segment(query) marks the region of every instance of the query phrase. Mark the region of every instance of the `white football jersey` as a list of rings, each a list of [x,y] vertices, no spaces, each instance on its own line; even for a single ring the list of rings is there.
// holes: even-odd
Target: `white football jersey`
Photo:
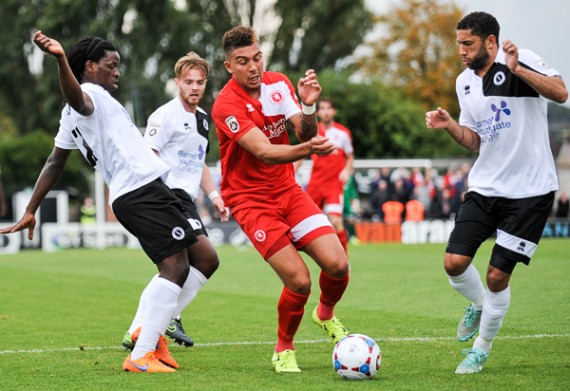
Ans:
[[[456,88],[461,110],[459,124],[465,126],[478,133],[481,139],[480,154],[473,166],[468,177],[469,191],[475,191],[485,196],[515,198],[526,198],[545,194],[559,189],[554,159],[550,148],[547,118],[547,100],[521,79],[510,72],[505,63],[504,53],[500,50],[492,67],[482,79],[471,69],[467,69],[460,74],[456,81]],[[551,68],[536,54],[526,49],[519,49],[519,63],[532,70],[547,76],[559,76],[559,72]]]
[[[62,112],[59,131],[55,138],[55,146],[64,149],[79,149],[87,160],[103,177],[109,188],[109,206],[120,196],[139,188],[164,175],[169,171],[168,167],[145,143],[141,133],[132,121],[126,109],[103,88],[97,84],[85,83],[81,85],[83,91],[89,95],[95,108],[93,113],[87,117],[81,115],[66,104]]]
[[[183,189],[195,199],[198,195],[208,147],[209,118],[206,112],[198,107],[195,114],[187,111],[178,97],[175,98],[158,108],[148,119],[144,139],[151,148],[159,152],[159,157],[172,169],[165,183],[172,189]]]

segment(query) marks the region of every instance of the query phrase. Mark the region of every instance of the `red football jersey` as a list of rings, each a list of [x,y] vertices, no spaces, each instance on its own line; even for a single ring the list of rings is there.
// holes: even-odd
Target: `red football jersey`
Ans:
[[[353,153],[353,149],[350,130],[334,121],[332,126],[326,130],[320,122],[319,125],[319,134],[328,138],[330,142],[334,144],[336,148],[334,152],[329,155],[325,156],[312,155],[311,157],[313,164],[309,184],[308,186],[323,189],[342,189],[343,185],[339,179],[339,174],[344,168],[346,164],[347,155]]]
[[[285,121],[301,111],[293,85],[284,74],[273,72],[264,72],[259,99],[254,99],[232,79],[225,85],[216,98],[212,113],[219,139],[222,179],[220,187],[224,201],[229,207],[235,210],[249,200],[266,202],[269,197],[277,196],[288,189],[297,185],[292,164],[267,164],[255,157],[238,144],[238,140],[254,127],[260,128],[272,144],[290,144]]]

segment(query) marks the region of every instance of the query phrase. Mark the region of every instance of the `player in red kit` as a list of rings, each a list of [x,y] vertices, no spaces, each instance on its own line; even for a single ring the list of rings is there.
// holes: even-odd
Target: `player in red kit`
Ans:
[[[332,101],[328,99],[321,99],[317,106],[317,115],[320,121],[318,126],[318,134],[325,137],[336,146],[334,152],[327,156],[311,155],[313,164],[310,179],[306,191],[328,217],[335,230],[344,249],[347,250],[348,240],[343,221],[343,209],[344,187],[353,173],[353,166],[354,156],[350,130],[334,121],[336,110]]]
[[[304,308],[311,291],[310,271],[298,251],[303,251],[313,258],[320,268],[319,285],[321,291],[319,303],[313,312],[313,321],[327,331],[333,342],[337,342],[349,333],[334,315],[334,309],[347,287],[349,279],[349,268],[346,254],[327,218],[295,181],[293,162],[314,154],[325,155],[332,153],[335,147],[324,137],[318,136],[314,104],[320,95],[321,89],[313,70],[308,70],[298,83],[297,90],[302,103],[302,109],[297,100],[294,87],[287,77],[280,73],[264,71],[263,57],[256,34],[251,28],[238,26],[225,33],[223,40],[226,70],[233,76],[216,98],[212,113],[219,139],[222,174],[221,191],[226,205],[232,209],[235,219],[259,252],[282,280],[284,287],[278,303],[278,327],[276,348],[271,361],[276,372],[299,372],[293,340],[303,316]],[[286,124],[291,126],[301,143],[290,145]]]

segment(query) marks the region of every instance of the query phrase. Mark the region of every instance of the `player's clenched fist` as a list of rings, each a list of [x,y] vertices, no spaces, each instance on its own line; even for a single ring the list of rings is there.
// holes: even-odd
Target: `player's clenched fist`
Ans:
[[[448,112],[440,107],[438,107],[437,110],[427,112],[425,117],[426,123],[427,128],[444,128],[448,126],[448,123],[451,118]]]
[[[311,145],[311,153],[321,156],[328,155],[334,151],[335,147],[331,142],[330,143],[327,137],[317,136],[308,141]]]

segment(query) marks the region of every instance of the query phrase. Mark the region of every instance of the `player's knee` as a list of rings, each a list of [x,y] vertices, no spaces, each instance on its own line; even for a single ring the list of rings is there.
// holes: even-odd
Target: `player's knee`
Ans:
[[[311,289],[311,281],[310,276],[299,275],[294,278],[290,280],[286,283],[287,288],[293,292],[302,295],[306,295],[310,293]]]
[[[345,277],[348,273],[349,271],[349,267],[347,259],[343,259],[326,266],[323,270],[326,273],[332,278],[341,278]]]
[[[500,292],[507,288],[510,280],[510,274],[490,265],[487,274],[487,285],[488,289],[492,292]]]
[[[189,275],[190,267],[187,256],[183,251],[178,253],[174,254],[158,263],[157,264],[159,271],[160,277],[164,278],[182,287],[184,283]]]
[[[202,263],[201,268],[198,268],[204,276],[208,279],[214,274],[219,267],[220,262],[218,256],[214,253],[215,254],[211,255]]]
[[[451,276],[457,276],[465,272],[471,261],[471,258],[466,256],[455,254],[450,253],[446,253],[444,259],[444,268],[447,274]]]
[[[210,278],[218,268],[220,262],[217,254],[214,248],[208,240],[201,240],[201,241],[187,248],[189,262],[192,267],[200,271],[206,278]]]

